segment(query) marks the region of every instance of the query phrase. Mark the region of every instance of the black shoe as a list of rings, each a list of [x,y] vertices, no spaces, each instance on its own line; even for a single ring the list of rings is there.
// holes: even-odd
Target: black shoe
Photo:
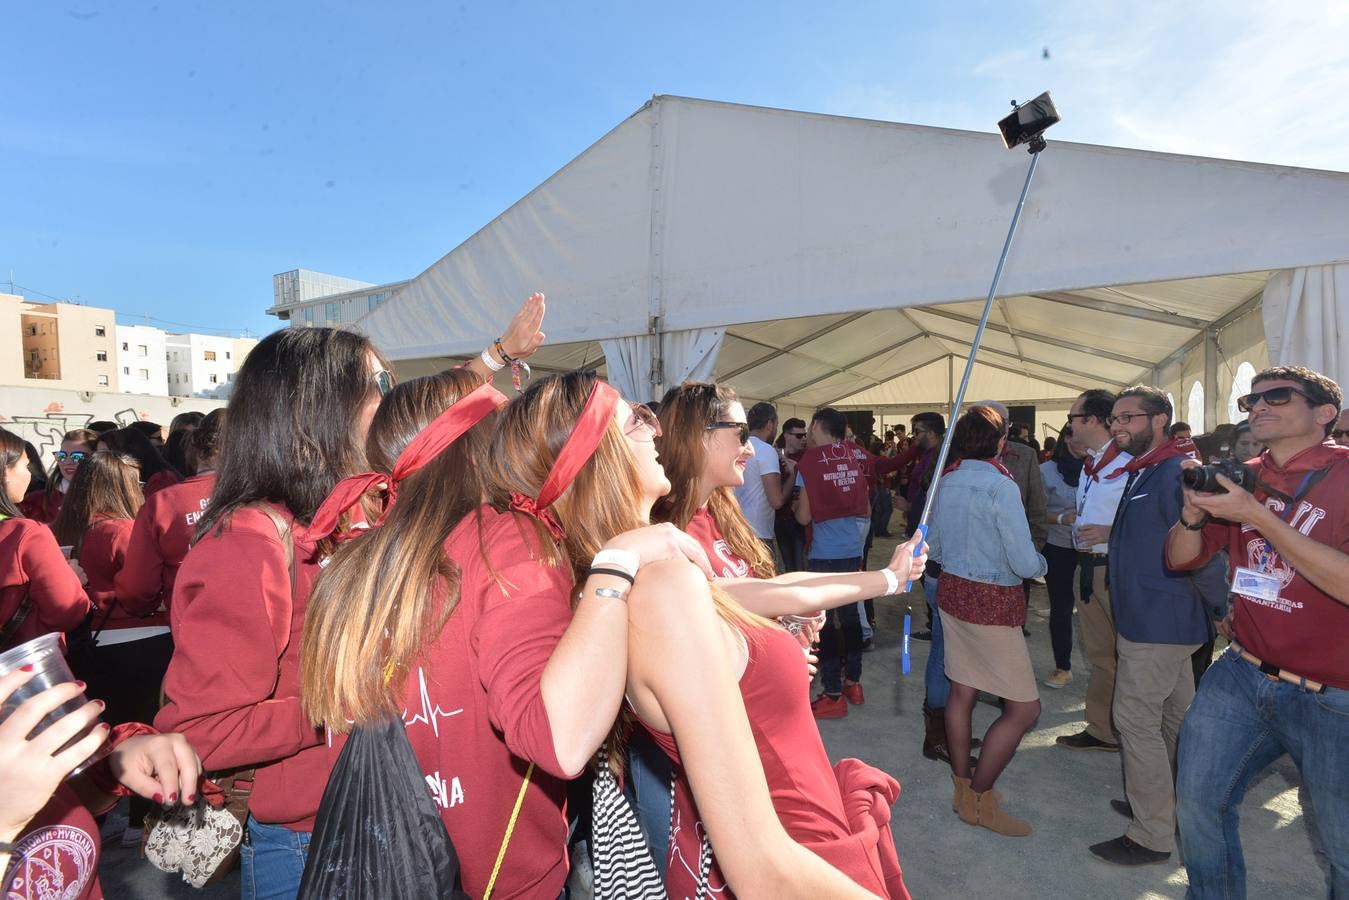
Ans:
[[[1056,744],[1075,750],[1097,750],[1107,752],[1119,752],[1119,744],[1100,740],[1084,730],[1077,734],[1056,737]]]
[[[863,652],[867,652],[875,650],[874,639],[865,639],[862,645]]]
[[[910,635],[911,640],[925,641],[930,642],[932,638],[932,632],[929,630],[922,630],[924,631],[912,632]]]
[[[1133,819],[1133,811],[1131,805],[1128,800],[1111,799],[1110,804],[1111,808],[1118,813],[1128,819]]]
[[[1134,842],[1125,835],[1115,839],[1090,846],[1089,851],[1108,862],[1124,866],[1137,866],[1164,863],[1170,859],[1172,853],[1152,850]]]

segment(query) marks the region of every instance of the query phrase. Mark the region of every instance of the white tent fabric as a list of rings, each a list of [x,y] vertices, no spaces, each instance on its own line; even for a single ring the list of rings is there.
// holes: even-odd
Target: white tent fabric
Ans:
[[[948,399],[952,360],[963,361],[1028,162],[1024,153],[1006,151],[997,136],[662,96],[653,100],[357,323],[406,372],[428,371],[476,352],[499,332],[520,300],[535,289],[548,292],[550,343],[535,361],[537,370],[607,363],[608,377],[628,379],[635,399],[647,399],[653,327],[665,332],[665,382],[678,375],[670,333],[723,328],[713,372],[747,399],[771,399],[793,412],[825,404],[882,409],[940,405]],[[1242,348],[1271,271],[1348,263],[1349,175],[1051,141],[1039,166],[971,390],[1015,403],[1060,403],[1087,387],[1152,382],[1184,396],[1202,379],[1210,411],[1225,410],[1220,376],[1252,355],[1231,356],[1220,338],[1240,332]]]
[[[1349,265],[1341,264],[1301,268],[1281,271],[1271,278],[1264,292],[1263,313],[1270,359],[1281,365],[1302,365],[1330,376],[1343,387],[1349,387]]]
[[[660,399],[669,388],[687,380],[705,381],[712,379],[724,335],[724,329],[696,329],[692,330],[603,340],[600,344],[608,365],[607,380],[625,396],[637,399]]]

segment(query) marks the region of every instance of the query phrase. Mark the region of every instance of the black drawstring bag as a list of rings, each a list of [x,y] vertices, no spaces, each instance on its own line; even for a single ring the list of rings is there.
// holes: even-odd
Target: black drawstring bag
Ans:
[[[340,754],[324,792],[309,850],[298,897],[302,900],[345,898],[352,900],[385,900],[397,897],[428,897],[470,900],[461,887],[458,856],[428,790],[401,720],[391,719],[378,724],[354,728]]]

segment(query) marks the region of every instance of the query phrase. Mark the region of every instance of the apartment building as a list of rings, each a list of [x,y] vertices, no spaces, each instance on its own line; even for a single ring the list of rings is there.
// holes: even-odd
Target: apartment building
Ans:
[[[116,325],[116,334],[118,375],[121,393],[157,396],[169,396],[167,368],[167,334],[162,329],[143,325]]]
[[[232,389],[236,373],[244,358],[257,343],[256,339],[221,337],[198,334],[171,334],[166,337],[167,388],[169,396],[227,399]]]
[[[116,358],[115,313],[111,310],[63,302],[35,303],[17,295],[0,294],[0,334],[5,348],[0,357],[4,362],[0,375],[6,383],[39,385],[58,389],[111,392],[120,390]]]
[[[379,285],[302,269],[297,269],[274,275],[274,304],[266,311],[289,323],[291,327],[340,326],[355,322],[384,303],[394,291],[406,284],[407,280]]]

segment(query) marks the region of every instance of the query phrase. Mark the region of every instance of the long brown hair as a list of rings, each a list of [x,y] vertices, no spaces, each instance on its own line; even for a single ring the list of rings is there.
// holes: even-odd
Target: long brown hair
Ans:
[[[7,487],[7,472],[18,461],[26,456],[25,442],[20,436],[0,426],[0,517],[19,518],[23,515],[14,502],[9,499]]]
[[[684,530],[699,508],[697,488],[705,464],[707,427],[722,420],[738,397],[730,386],[701,382],[686,382],[667,392],[660,404],[661,437],[655,438],[660,461],[672,486],[671,492],[653,507],[653,520],[670,522]],[[745,517],[730,487],[722,486],[712,491],[708,501],[708,509],[731,550],[747,562],[756,577],[771,578],[776,574],[772,557]]]
[[[72,557],[78,559],[84,537],[89,527],[99,520],[117,518],[134,519],[144,501],[139,481],[140,471],[135,458],[101,450],[85,460],[78,468],[70,490],[52,527],[53,532],[59,544],[73,546]]]
[[[87,454],[91,455],[95,452],[99,438],[98,433],[88,429],[74,429],[65,433],[62,438],[62,443],[69,441],[78,441],[86,447]],[[50,501],[53,495],[58,491],[62,481],[62,476],[59,469],[59,463],[53,463],[47,477],[44,492],[44,501]]]
[[[426,647],[440,632],[459,599],[459,568],[443,553],[443,544],[456,525],[479,508],[484,493],[480,475],[496,413],[489,414],[425,466],[399,484],[398,498],[383,525],[340,546],[316,581],[310,595],[301,647],[302,700],[312,722],[340,731],[398,713],[400,691],[408,673]],[[381,403],[372,422],[365,452],[375,472],[391,473],[402,450],[435,418],[481,384],[481,378],[465,368],[398,384]]]

